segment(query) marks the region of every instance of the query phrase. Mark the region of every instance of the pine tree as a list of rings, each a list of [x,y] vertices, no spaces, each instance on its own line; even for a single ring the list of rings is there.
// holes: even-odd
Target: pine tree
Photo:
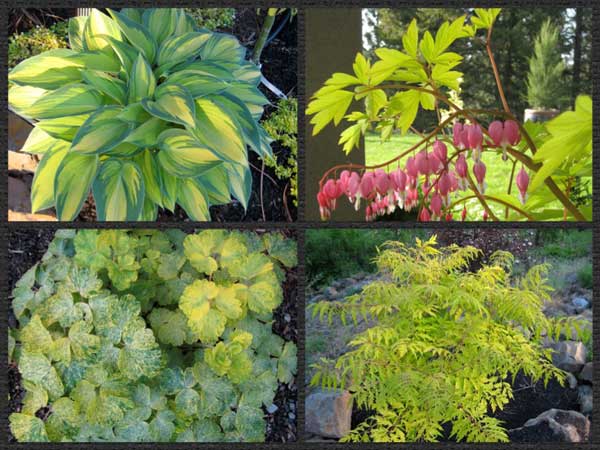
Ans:
[[[558,108],[562,105],[565,98],[565,82],[564,78],[565,64],[560,53],[559,42],[559,28],[549,20],[543,23],[539,33],[535,40],[534,55],[530,60],[527,84],[528,91],[527,93],[529,105],[533,107],[545,109]]]

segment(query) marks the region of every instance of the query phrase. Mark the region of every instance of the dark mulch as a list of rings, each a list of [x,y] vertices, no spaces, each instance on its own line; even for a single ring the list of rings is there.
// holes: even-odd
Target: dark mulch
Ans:
[[[16,230],[12,229],[9,233],[8,245],[11,269],[8,273],[9,288],[11,292],[16,283],[28,269],[41,259],[54,235],[54,230]],[[297,389],[296,380],[294,379],[288,384],[279,383],[274,400],[277,410],[273,413],[268,413],[265,409],[265,415],[267,424],[266,435],[267,442],[288,442],[296,440],[297,432]],[[273,331],[287,341],[298,342],[297,316],[297,289],[298,277],[297,268],[287,271],[283,286],[284,301],[274,312]],[[15,364],[9,364],[8,371],[9,400],[8,398],[9,413],[20,411],[25,393],[21,384],[21,377]],[[15,328],[18,324],[10,308],[8,314],[9,326]],[[49,413],[49,408],[42,408],[36,415],[44,420]],[[289,238],[296,239],[296,233],[292,230],[285,230],[284,234]],[[11,433],[7,430],[10,442],[15,441]]]

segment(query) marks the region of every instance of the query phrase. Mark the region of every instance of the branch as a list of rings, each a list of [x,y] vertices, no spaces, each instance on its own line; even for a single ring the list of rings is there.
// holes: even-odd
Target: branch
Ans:
[[[256,64],[260,64],[260,57],[271,30],[274,23],[277,12],[277,8],[268,8],[266,16],[258,38],[255,44],[252,55],[252,61]]]
[[[452,208],[459,204],[463,203],[468,200],[475,198],[483,197],[487,200],[502,204],[503,205],[514,210],[524,216],[528,218],[528,220],[533,221],[535,220],[534,216],[524,210],[513,205],[503,200],[493,196],[481,194],[478,197],[475,193],[475,195],[471,195],[463,197],[452,203]]]

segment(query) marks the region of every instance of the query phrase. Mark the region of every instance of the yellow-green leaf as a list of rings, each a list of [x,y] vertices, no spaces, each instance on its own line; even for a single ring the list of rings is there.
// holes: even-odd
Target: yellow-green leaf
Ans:
[[[91,185],[94,180],[98,166],[99,159],[97,155],[89,155],[69,152],[62,161],[58,169],[54,184],[55,200],[55,204],[59,220],[64,221],[71,221],[76,217],[80,210],[83,203],[87,198]]]
[[[141,172],[135,163],[111,158],[101,163],[99,170],[92,187],[95,201],[98,220],[105,221],[133,221],[137,220],[143,208],[144,196],[144,185]]]

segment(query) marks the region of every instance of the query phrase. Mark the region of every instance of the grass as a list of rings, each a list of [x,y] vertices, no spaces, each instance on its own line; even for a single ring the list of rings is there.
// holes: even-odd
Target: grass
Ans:
[[[395,132],[387,142],[382,142],[376,133],[368,133],[365,138],[365,156],[367,165],[379,164],[390,160],[401,152],[418,143],[421,138],[417,135],[410,132],[403,136]],[[486,166],[486,178],[487,188],[485,193],[490,195],[499,194],[506,194],[509,182],[512,167],[511,163],[502,161],[501,154],[487,151],[484,155],[483,160]],[[482,220],[483,208],[477,199],[471,199],[464,202],[467,208],[467,220]],[[500,219],[505,219],[505,207],[497,203],[489,202],[489,206]],[[543,206],[547,209],[561,209],[561,204],[557,200]],[[471,191],[464,191],[453,195],[454,201],[468,195],[472,195]],[[454,210],[454,217],[458,218],[463,208],[463,202]],[[513,181],[512,195],[516,200],[518,191]],[[472,160],[468,160],[469,168],[472,168]],[[523,216],[516,216],[514,220],[520,220]],[[396,163],[389,168],[395,171]],[[521,168],[517,166],[517,171]]]

